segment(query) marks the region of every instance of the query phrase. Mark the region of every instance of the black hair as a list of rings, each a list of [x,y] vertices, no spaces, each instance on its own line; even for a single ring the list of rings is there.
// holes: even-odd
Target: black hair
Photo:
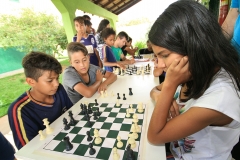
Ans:
[[[93,24],[88,20],[84,20],[85,27],[86,26],[91,26]]]
[[[122,31],[118,33],[117,37],[119,37],[121,39],[126,38],[127,42],[129,37],[128,34],[126,32]]]
[[[81,24],[86,24],[84,22],[84,18],[82,16],[78,16],[74,18],[73,21],[74,23],[75,21],[80,23]]]
[[[82,43],[76,42],[70,42],[67,46],[67,50],[69,59],[71,59],[71,54],[75,54],[73,53],[80,51],[84,54],[84,56],[88,55],[88,52],[86,48]]]
[[[237,85],[236,89],[239,90],[239,85],[240,73],[238,61],[239,57],[236,51],[230,43],[225,37],[220,26],[212,13],[205,7],[197,2],[186,0],[178,1],[170,5],[159,17],[154,23],[149,33],[149,39],[152,44],[168,49],[170,51],[175,52],[184,56],[188,56],[189,66],[189,70],[192,76],[192,81],[187,82],[188,91],[185,93],[188,98],[199,98],[210,85],[212,79],[216,72],[216,68],[223,67],[236,81]]]
[[[101,33],[100,34],[100,35],[102,39],[106,39],[111,35],[116,35],[116,33],[113,28],[106,28],[104,29],[103,29]]]
[[[132,40],[132,38],[130,37],[129,36],[127,42],[133,41]]]
[[[82,16],[86,21],[87,19],[91,20],[91,19],[88,15],[84,15]]]
[[[44,71],[53,71],[57,74],[61,74],[62,70],[62,67],[58,60],[56,59],[52,56],[45,53],[32,51],[24,57],[22,61],[22,65],[24,69],[25,76],[33,79],[38,82],[38,78],[41,77]]]
[[[110,23],[109,20],[105,19],[103,19],[99,24],[97,31],[99,33],[105,28],[106,28],[109,23]]]

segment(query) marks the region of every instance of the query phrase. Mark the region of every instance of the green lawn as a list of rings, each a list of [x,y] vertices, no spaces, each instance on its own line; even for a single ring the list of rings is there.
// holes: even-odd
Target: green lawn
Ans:
[[[7,112],[9,105],[21,95],[21,94],[29,89],[29,85],[25,82],[25,76],[22,72],[21,74],[19,74],[0,79],[0,117],[1,117],[7,114]],[[69,65],[68,59],[60,62],[62,64],[63,68]],[[62,81],[62,75],[61,73],[59,80],[60,84]]]

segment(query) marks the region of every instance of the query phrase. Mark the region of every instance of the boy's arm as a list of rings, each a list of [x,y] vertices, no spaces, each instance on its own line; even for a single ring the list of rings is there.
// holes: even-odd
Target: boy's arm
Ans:
[[[137,51],[137,48],[131,49],[130,47],[126,47],[125,49],[128,53],[129,54],[132,56],[134,56],[136,51]]]
[[[94,51],[96,55],[99,62],[99,67],[102,68],[103,66],[102,62],[100,58],[99,53],[95,47],[94,50]]]
[[[125,59],[127,58],[123,55],[125,54],[121,54],[120,59],[121,57],[122,61],[121,63],[125,65],[134,64],[135,62],[135,60],[133,59],[128,60],[130,59]]]
[[[113,66],[117,66],[123,69],[125,69],[125,67],[122,63],[114,62],[108,62],[107,58],[106,54],[107,56],[106,52],[108,52],[108,50],[106,50],[106,46],[103,46],[103,64],[104,66],[108,66],[112,67]]]
[[[99,86],[101,85],[103,77],[102,72],[99,70],[97,70],[96,75],[96,80],[91,86],[87,86],[82,83],[78,83],[74,86],[74,90],[75,90],[80,94],[85,97],[89,98],[93,96],[96,92]]]
[[[117,75],[114,74],[114,73],[106,71],[105,76],[104,74],[104,78],[106,78],[106,80],[99,86],[98,90],[99,92],[102,91],[106,90],[107,86],[117,80]]]

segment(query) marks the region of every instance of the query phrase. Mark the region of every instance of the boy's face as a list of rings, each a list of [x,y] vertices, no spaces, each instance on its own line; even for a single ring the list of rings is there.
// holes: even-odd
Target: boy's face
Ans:
[[[86,56],[81,52],[83,51],[77,51],[79,52],[75,52],[69,56],[71,56],[70,62],[73,68],[74,67],[76,69],[79,74],[84,74],[88,72],[90,62],[89,57],[90,56]]]
[[[86,26],[86,33],[90,34],[92,31],[92,26]]]
[[[118,47],[121,48],[125,45],[127,41],[125,37],[121,39],[122,38],[117,37],[116,42]]]
[[[37,92],[43,95],[54,95],[57,91],[59,84],[59,74],[55,73],[55,71],[43,71],[42,76],[39,77],[37,82],[35,80],[31,78],[27,78],[27,80],[28,84],[32,87],[32,91],[35,92]]]
[[[115,39],[115,35],[111,35],[106,38],[108,39],[104,39],[105,43],[109,46],[113,46],[114,44]]]
[[[83,36],[86,32],[86,25],[85,27],[84,23],[80,23],[77,21],[75,21],[74,24],[75,24],[75,28],[77,32],[82,34]]]

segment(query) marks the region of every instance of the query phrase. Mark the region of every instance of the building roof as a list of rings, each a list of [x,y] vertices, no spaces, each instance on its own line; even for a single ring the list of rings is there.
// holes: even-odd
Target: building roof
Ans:
[[[142,0],[88,0],[103,8],[117,15],[118,15],[124,11],[131,7],[137,3],[141,1]]]

